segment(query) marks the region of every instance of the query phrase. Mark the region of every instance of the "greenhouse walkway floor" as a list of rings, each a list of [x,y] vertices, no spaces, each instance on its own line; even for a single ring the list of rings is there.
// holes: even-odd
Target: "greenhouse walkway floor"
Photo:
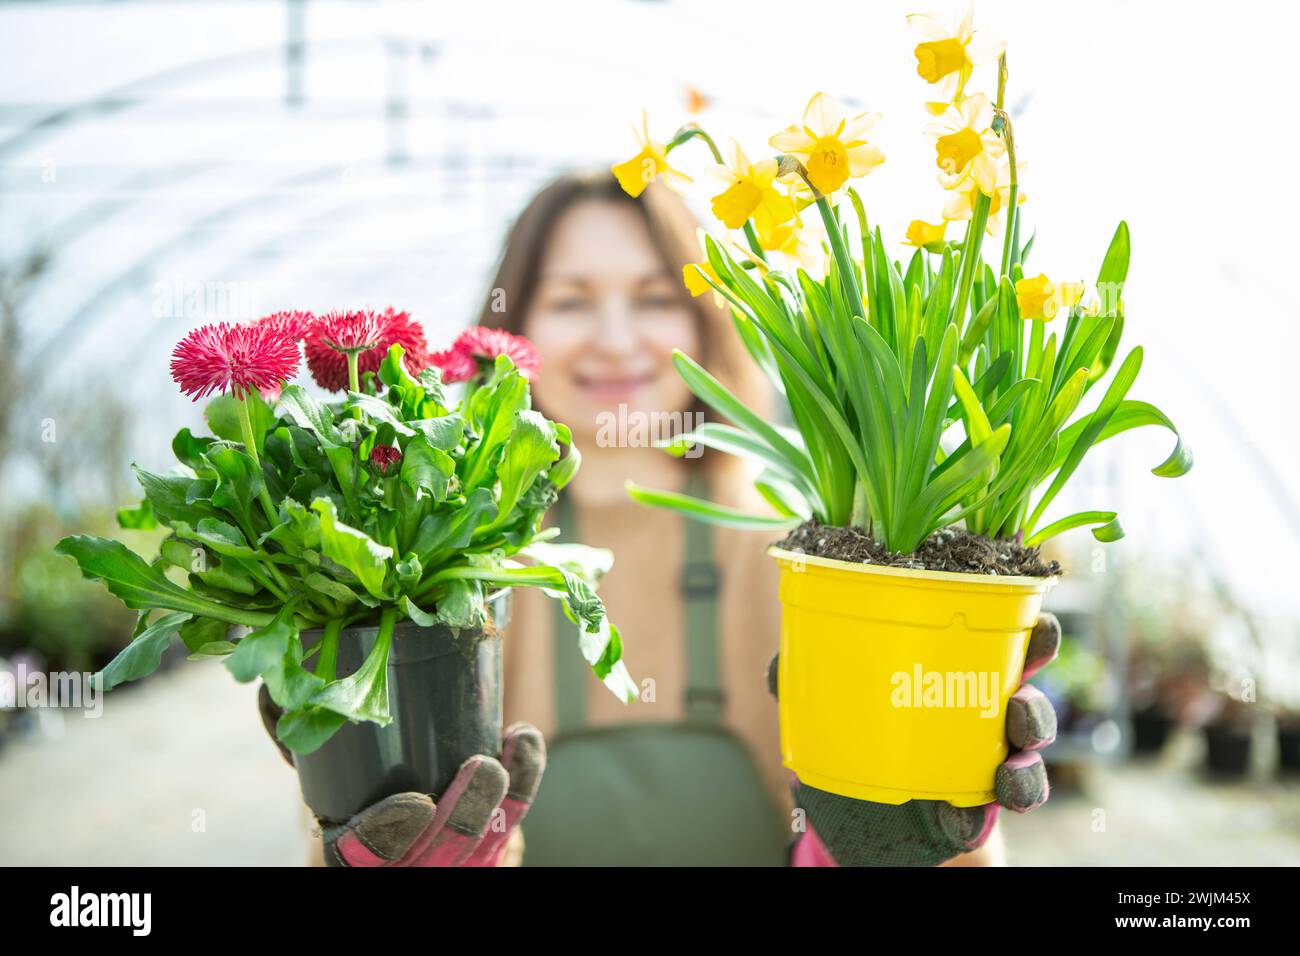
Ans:
[[[41,732],[8,737],[0,748],[0,865],[29,864],[96,865],[302,865],[308,861],[311,838],[294,777],[265,735],[256,712],[254,687],[233,683],[221,667],[190,664],[108,697],[99,720],[46,712]],[[1012,865],[1300,865],[1300,782],[1254,781],[1215,785],[1196,773],[1197,742],[1191,735],[1175,739],[1161,759],[1084,769],[1079,788],[1059,788],[1047,806],[1023,817],[1002,816]]]

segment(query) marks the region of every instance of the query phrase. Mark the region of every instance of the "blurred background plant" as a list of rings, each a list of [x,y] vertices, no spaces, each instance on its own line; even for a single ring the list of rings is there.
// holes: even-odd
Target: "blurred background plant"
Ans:
[[[124,406],[107,383],[79,383],[76,387],[55,391],[54,400],[37,406],[30,397],[40,392],[46,368],[32,368],[16,360],[24,346],[19,315],[27,291],[40,277],[48,259],[36,252],[18,266],[0,271],[0,380],[7,384],[0,392],[0,497],[8,503],[0,518],[0,659],[26,652],[48,670],[91,671],[106,662],[126,641],[135,616],[82,580],[78,571],[50,551],[49,540],[87,522],[102,528],[115,527],[113,504],[126,494],[127,456]]]

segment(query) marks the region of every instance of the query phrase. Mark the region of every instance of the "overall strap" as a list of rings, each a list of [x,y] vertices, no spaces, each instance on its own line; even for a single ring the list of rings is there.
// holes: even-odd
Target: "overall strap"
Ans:
[[[576,648],[576,626],[566,615],[562,602],[553,599],[551,638],[552,643],[556,715],[558,732],[562,734],[581,730],[586,722],[586,682],[589,678],[585,664]],[[555,525],[560,531],[560,540],[574,541],[579,538],[571,497],[562,490],[551,512]]]
[[[711,526],[687,517],[685,528],[685,550],[680,587],[683,600],[687,687],[685,697],[685,709],[688,720],[716,724],[721,718],[725,702],[719,671],[717,645],[719,638],[717,605],[720,577],[713,555]],[[686,493],[698,497],[708,497],[708,481],[694,470],[688,479]]]
[[[711,526],[686,518],[684,552],[679,588],[683,599],[686,669],[685,713],[688,719],[697,722],[718,723],[726,700],[721,685],[718,661],[718,596],[720,576],[713,558]],[[586,694],[591,673],[575,650],[573,636],[576,625],[568,619],[560,602],[552,603],[552,639],[557,728],[560,733],[582,730],[586,722]],[[571,497],[562,491],[551,513],[562,540],[577,540],[579,531]],[[708,496],[708,482],[701,476],[692,473],[687,483],[687,493],[700,497]]]

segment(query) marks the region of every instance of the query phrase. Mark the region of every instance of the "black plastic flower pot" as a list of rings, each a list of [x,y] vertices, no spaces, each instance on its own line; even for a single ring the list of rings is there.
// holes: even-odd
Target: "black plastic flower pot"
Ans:
[[[390,795],[411,791],[437,796],[447,788],[463,761],[475,754],[500,755],[502,729],[501,642],[509,616],[509,589],[492,594],[486,603],[493,623],[486,632],[462,630],[457,635],[444,626],[424,628],[407,621],[396,626],[388,664],[388,684],[392,722],[384,727],[368,722],[346,723],[314,753],[293,755],[305,801],[321,821],[341,822]],[[356,672],[377,640],[377,626],[343,630],[339,644],[336,675],[341,678]],[[302,641],[308,649],[319,640],[321,632],[305,632]]]
[[[1288,774],[1300,774],[1300,721],[1279,721],[1277,729],[1278,753],[1278,764],[1281,771]]]
[[[1151,706],[1134,712],[1132,716],[1132,749],[1134,753],[1146,755],[1158,753],[1162,750],[1173,727],[1174,721],[1155,706]]]
[[[1249,730],[1231,725],[1209,724],[1204,729],[1207,746],[1207,767],[1212,774],[1225,777],[1236,777],[1244,775],[1249,767],[1251,752],[1251,735]]]

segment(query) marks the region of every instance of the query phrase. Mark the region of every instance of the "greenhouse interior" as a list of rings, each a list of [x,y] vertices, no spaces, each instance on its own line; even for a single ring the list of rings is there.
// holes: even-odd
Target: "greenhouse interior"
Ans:
[[[418,863],[465,859],[545,864],[756,863],[773,828],[782,860],[1071,867],[1300,865],[1300,491],[1289,394],[1300,319],[1275,266],[1300,207],[1284,172],[1295,134],[1277,114],[1300,17],[1274,5],[978,2],[941,5],[832,3],[514,2],[60,0],[0,7],[0,790],[0,865],[356,866],[360,809],[404,790],[438,804],[434,783],[375,790],[365,773],[412,769],[384,749],[324,768],[332,742],[369,740],[389,723],[465,717],[399,661],[420,627],[505,648],[457,691],[494,715],[493,736],[440,768],[440,789],[502,778],[481,849],[458,851],[440,835]],[[990,664],[952,665],[1000,680],[982,764],[955,729],[961,707],[894,705],[861,665],[910,678],[917,631],[882,589],[851,598],[852,561],[914,593],[919,615],[939,617],[958,566],[899,556],[963,534],[1054,571],[989,570],[1022,596],[1008,684]],[[909,857],[888,841],[836,846],[835,813],[900,828],[905,799],[986,829],[975,840]],[[581,723],[682,730],[602,755],[566,737]],[[674,858],[656,822],[633,825],[668,789],[700,794],[671,810],[695,847]],[[992,641],[974,603],[937,623],[943,645]],[[1080,426],[1028,438],[1078,382]],[[422,535],[456,513],[479,527],[438,552]],[[1014,458],[1046,471],[1011,501]],[[703,720],[730,729],[721,753],[690,729]],[[556,549],[554,535],[600,549],[584,558]],[[1048,288],[1060,313],[1026,317]],[[916,651],[915,678],[948,667]],[[1160,63],[1153,46],[1204,53]],[[515,432],[491,457],[492,423]],[[732,833],[754,806],[755,838]],[[176,546],[213,566],[177,565]]]

